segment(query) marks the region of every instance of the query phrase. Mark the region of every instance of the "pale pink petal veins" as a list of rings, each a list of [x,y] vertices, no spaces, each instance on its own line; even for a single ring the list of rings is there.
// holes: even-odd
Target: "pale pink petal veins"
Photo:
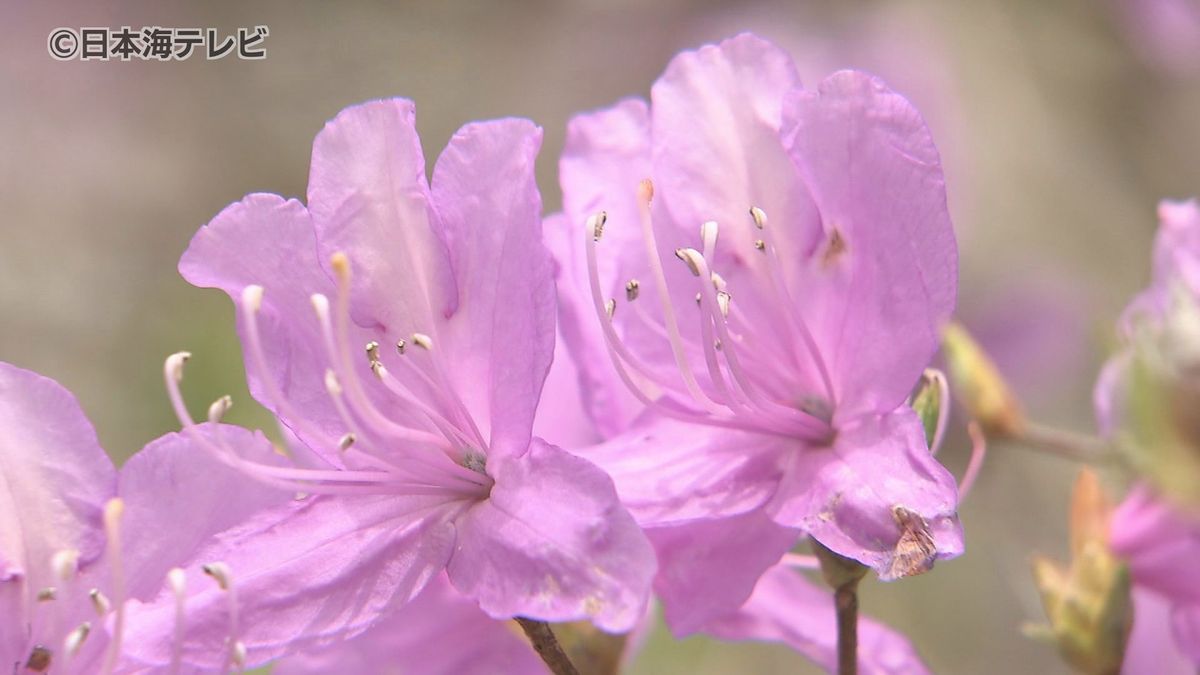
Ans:
[[[533,616],[554,622],[588,618],[607,631],[629,631],[642,618],[655,568],[653,550],[633,518],[622,508],[610,478],[591,463],[535,438],[526,454],[518,457],[498,457],[487,467],[497,480],[489,498],[474,505],[456,524],[458,540],[449,568],[450,581],[463,593],[478,600],[481,608],[494,617]]]
[[[360,675],[393,675],[397,673],[453,673],[457,675],[492,675],[499,673],[518,675],[545,675],[548,671],[527,642],[521,638],[515,624],[490,618],[479,609],[476,603],[456,591],[444,576],[440,575],[406,606],[380,622],[358,637],[323,648],[289,656],[273,665],[272,672],[281,675],[315,675],[338,672],[353,673]]]
[[[647,534],[655,548],[660,568],[654,584],[655,593],[663,604],[666,622],[675,636],[681,637],[703,629],[709,621],[737,610],[751,595],[760,576],[793,547],[801,535],[800,531],[779,526],[759,510],[730,518],[700,520],[667,527],[648,529]]]
[[[126,462],[120,470],[118,492],[125,503],[122,552],[130,596],[147,601],[158,592],[169,569],[192,561],[213,536],[240,524],[262,510],[289,502],[295,495],[267,485],[224,463],[212,454],[210,448],[221,442],[237,448],[242,459],[269,464],[283,464],[283,460],[263,434],[224,424],[218,434],[211,424],[196,429],[207,440],[202,443],[187,433],[168,434],[152,442]]]
[[[448,354],[445,360],[453,384],[478,423],[490,422],[490,452],[521,453],[527,447],[539,396],[554,350],[555,303],[551,261],[542,243],[541,200],[534,178],[534,166],[542,137],[541,129],[526,120],[510,119],[470,124],[456,133],[438,160],[433,173],[432,193],[437,213],[437,229],[448,250],[458,293],[443,309],[445,321],[438,333]]]
[[[435,312],[455,296],[452,274],[445,249],[431,226],[432,214],[424,157],[415,126],[415,108],[410,100],[387,99],[349,107],[328,123],[314,141],[308,188],[308,207],[312,213],[324,265],[334,253],[345,252],[353,264],[353,303],[355,321],[363,326],[379,325],[388,335],[408,335],[414,332],[434,333]]]
[[[790,453],[803,451],[800,444],[790,439],[746,432],[722,430],[670,420],[651,420],[601,444],[577,451],[612,476],[623,503],[643,527],[661,526],[701,518],[716,518],[741,514],[761,507],[775,495],[785,462]]]
[[[795,286],[804,299],[802,310],[831,369],[838,405],[835,422],[866,413],[887,411],[902,403],[938,346],[940,327],[954,309],[957,277],[957,251],[946,203],[944,180],[937,151],[917,110],[877,79],[860,72],[844,71],[826,78],[816,91],[792,91],[784,104],[782,138],[816,202],[824,231],[823,239],[799,268]]]
[[[292,651],[351,637],[369,628],[382,613],[404,605],[444,568],[454,546],[454,530],[450,522],[461,505],[440,499],[385,495],[362,497],[313,497],[263,512],[219,536],[195,556],[187,567],[186,636],[183,663],[210,668],[220,667],[226,656],[230,634],[229,595],[200,569],[203,564],[223,561],[229,568],[239,604],[239,638],[247,648],[247,665],[259,665]],[[127,649],[139,662],[162,665],[170,663],[176,601],[166,589],[150,603],[129,605]]]

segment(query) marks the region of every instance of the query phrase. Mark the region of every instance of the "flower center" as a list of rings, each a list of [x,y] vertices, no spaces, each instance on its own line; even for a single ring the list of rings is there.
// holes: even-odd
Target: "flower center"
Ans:
[[[754,244],[770,289],[772,309],[780,314],[764,326],[765,319],[739,309],[725,279],[713,269],[719,226],[714,220],[703,223],[700,229],[702,251],[687,247],[675,249],[675,256],[695,278],[695,301],[699,311],[696,329],[686,336],[679,321],[685,309],[675,306],[668,286],[651,218],[652,184],[647,178],[638,187],[639,215],[650,279],[659,302],[658,315],[643,311],[636,302],[644,284],[635,278],[625,285],[627,301],[633,311],[625,330],[651,335],[666,343],[675,368],[665,369],[640,358],[615,329],[616,299],[603,299],[596,252],[608,217],[604,212],[593,215],[587,222],[586,254],[593,305],[602,329],[609,356],[621,380],[640,401],[667,416],[718,426],[746,429],[821,442],[829,440],[833,433],[830,422],[835,404],[832,381],[814,339],[790,295],[767,226],[767,215],[757,207],[749,208],[752,222],[762,235]],[[796,387],[783,372],[799,372],[806,368],[818,372],[823,392],[789,397],[786,392]],[[695,371],[691,361],[703,360],[704,370]]]

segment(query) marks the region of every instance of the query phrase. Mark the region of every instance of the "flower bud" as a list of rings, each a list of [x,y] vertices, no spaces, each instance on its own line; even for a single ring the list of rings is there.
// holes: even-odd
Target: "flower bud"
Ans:
[[[1098,675],[1119,673],[1133,619],[1130,573],[1127,566],[1110,552],[1106,539],[1107,523],[1111,509],[1093,472],[1084,470],[1077,481],[1072,500],[1070,527],[1072,559],[1068,567],[1041,556],[1033,559],[1033,572],[1049,624],[1026,629],[1028,635],[1054,642],[1065,660],[1080,672]]]
[[[1019,402],[985,351],[960,324],[952,322],[944,328],[942,346],[956,394],[973,418],[978,421],[988,434],[1004,438],[1021,437],[1025,427],[1025,419]]]

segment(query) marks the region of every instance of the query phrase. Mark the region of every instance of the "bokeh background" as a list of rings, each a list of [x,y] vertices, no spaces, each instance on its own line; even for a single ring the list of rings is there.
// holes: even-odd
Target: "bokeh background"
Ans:
[[[279,1],[182,3],[0,0],[0,359],[52,376],[76,393],[113,458],[121,459],[176,426],[161,385],[161,360],[180,348],[195,353],[185,390],[196,407],[228,391],[237,401],[231,421],[269,428],[271,421],[248,399],[229,304],[221,293],[190,288],[174,269],[193,232],[228,203],[253,190],[303,196],[312,137],[340,108],[366,99],[397,95],[415,98],[423,144],[432,158],[461,123],[509,115],[531,117],[546,128],[539,175],[548,210],[557,208],[556,160],[571,113],[606,105],[626,95],[644,95],[674,52],[748,29],[789,48],[809,83],[838,68],[859,67],[880,74],[924,111],[943,153],[962,256],[960,316],[990,347],[1037,419],[1060,427],[1089,431],[1091,382],[1113,339],[1112,325],[1125,300],[1146,281],[1157,199],[1200,194],[1200,4],[1192,0],[1007,0],[872,2],[621,0],[346,3]],[[937,673],[1065,672],[1051,648],[1022,638],[1020,626],[1043,616],[1027,568],[1032,551],[1065,557],[1066,497],[1076,466],[1015,447],[997,445],[961,514],[969,537],[967,554],[921,577],[891,584],[867,583],[862,594],[863,610],[907,631]],[[46,37],[57,26],[271,27],[264,61],[58,62],[47,56]],[[811,672],[813,668],[781,646],[723,644],[696,637],[676,644],[659,628],[632,668],[635,673]],[[961,473],[967,445],[959,433],[943,453],[947,465]]]

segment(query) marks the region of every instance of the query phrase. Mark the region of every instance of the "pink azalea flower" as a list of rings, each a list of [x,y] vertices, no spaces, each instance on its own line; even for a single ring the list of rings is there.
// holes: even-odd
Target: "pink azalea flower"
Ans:
[[[634,98],[572,120],[560,166],[565,215],[547,223],[560,269],[562,332],[577,360],[588,408],[600,431],[611,437],[641,417],[641,426],[584,454],[611,473],[623,500],[655,541],[660,557],[659,594],[680,578],[681,601],[718,603],[709,592],[745,599],[757,578],[805,532],[837,552],[874,567],[885,580],[916,573],[963,551],[954,480],[931,456],[920,423],[904,402],[938,345],[940,327],[954,309],[957,255],[937,153],[917,111],[878,80],[859,72],[837,72],[813,90],[802,89],[788,55],[754,36],[744,35],[676,57],[652,89],[651,104]],[[698,627],[719,608],[714,606],[671,625]],[[702,577],[722,580],[699,594],[691,583]],[[671,572],[674,548],[690,567]]]
[[[1114,512],[1109,530],[1109,540],[1113,551],[1128,561],[1135,585],[1135,598],[1139,599],[1133,632],[1127,654],[1125,671],[1129,673],[1165,673],[1164,664],[1176,651],[1193,665],[1187,672],[1200,665],[1200,577],[1197,573],[1197,562],[1200,558],[1200,520],[1183,512],[1154,496],[1145,485],[1137,486]],[[1136,597],[1152,594],[1170,605],[1168,620],[1154,621],[1155,611],[1148,609],[1143,613],[1143,605],[1154,604],[1152,599]],[[1173,648],[1147,649],[1138,642],[1166,643],[1159,636],[1169,632],[1174,636]],[[1156,624],[1155,629],[1148,629],[1142,622]]]
[[[262,479],[309,495],[287,506],[260,514],[204,551],[198,559],[224,562],[238,599],[239,636],[251,664],[360,633],[413,598],[445,569],[452,585],[494,618],[518,615],[553,621],[589,618],[608,631],[632,628],[646,605],[654,564],[652,550],[602,470],[530,434],[533,418],[554,346],[555,302],[550,258],[541,244],[540,199],[533,177],[541,130],[523,120],[505,120],[467,125],[453,137],[427,181],[411,103],[397,98],[346,109],[316,137],[306,203],[256,193],[229,207],[196,234],[179,267],[192,284],[223,289],[237,302],[251,390],[300,441],[295,466],[277,470],[246,461],[231,447],[213,448],[219,456]],[[221,592],[189,588],[187,661],[206,667],[229,615]],[[166,636],[142,642],[141,658],[157,664],[166,660]],[[140,615],[160,626],[152,607]],[[160,598],[157,613],[172,611]],[[187,420],[176,390],[177,412]]]
[[[172,567],[184,563],[205,539],[286,496],[225,467],[202,450],[194,438],[173,434],[160,438],[129,459],[118,473],[98,443],[95,432],[72,395],[52,380],[0,362],[0,618],[0,663],[5,671],[71,673],[141,672],[144,666],[126,658],[129,644],[138,638],[128,633],[126,599],[150,599],[169,579],[173,587],[187,580],[184,572]],[[274,450],[264,437],[234,427],[221,430],[256,460],[269,463]],[[214,435],[213,427],[198,428],[200,438]],[[175,616],[167,618],[168,631],[179,625]],[[223,647],[216,656],[227,659],[232,651]]]

